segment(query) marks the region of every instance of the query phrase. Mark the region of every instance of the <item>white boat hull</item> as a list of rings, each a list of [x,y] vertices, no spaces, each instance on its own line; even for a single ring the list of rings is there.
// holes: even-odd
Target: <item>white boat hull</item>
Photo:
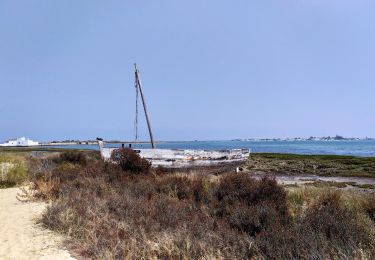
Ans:
[[[141,157],[146,159],[150,162],[152,167],[179,168],[187,168],[207,166],[216,166],[228,164],[239,164],[245,162],[248,158],[250,154],[250,149],[238,149],[214,151],[204,150],[191,150],[169,149],[133,149],[138,152]],[[100,144],[100,149],[101,155],[104,160],[110,160],[112,152],[119,148],[105,148]]]

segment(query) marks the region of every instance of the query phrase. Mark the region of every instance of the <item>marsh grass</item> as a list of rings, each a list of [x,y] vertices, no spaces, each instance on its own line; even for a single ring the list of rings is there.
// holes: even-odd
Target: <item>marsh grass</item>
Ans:
[[[375,177],[375,157],[370,157],[366,158],[349,156],[323,155],[305,155],[261,153],[253,153],[248,161],[247,168],[252,172],[260,172],[276,174],[286,174],[290,175],[311,174],[323,176],[371,177]]]
[[[330,188],[343,189],[349,187],[353,187],[361,189],[366,189],[370,190],[375,189],[375,186],[371,184],[361,184],[354,182],[343,182],[329,181],[318,180],[310,182],[309,182],[302,184],[305,186],[313,186],[319,188]],[[288,185],[284,187],[293,187],[293,185]],[[299,185],[295,186],[296,187]]]
[[[351,185],[353,186],[364,189],[375,189],[375,186],[371,184],[355,184]]]
[[[342,189],[347,187],[347,183],[342,182],[328,181],[317,180],[317,181],[306,183],[305,186],[311,186],[323,188],[328,187],[332,187]]]

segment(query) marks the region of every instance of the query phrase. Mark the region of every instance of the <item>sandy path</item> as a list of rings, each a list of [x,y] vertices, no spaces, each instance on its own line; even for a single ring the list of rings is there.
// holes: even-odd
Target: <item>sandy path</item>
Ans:
[[[50,231],[45,229],[40,225],[36,224],[36,218],[41,214],[45,207],[45,204],[40,202],[19,202],[16,197],[20,190],[17,188],[10,188],[8,189],[0,189],[0,259],[54,259],[58,260],[73,259],[68,252],[61,247],[62,237]]]

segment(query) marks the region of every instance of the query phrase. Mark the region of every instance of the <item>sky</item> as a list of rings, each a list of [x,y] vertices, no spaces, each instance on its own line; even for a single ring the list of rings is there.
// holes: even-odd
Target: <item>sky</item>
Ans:
[[[132,1],[67,0],[61,1],[40,0],[28,1],[0,0],[0,140],[24,136],[41,141],[73,139],[92,139],[96,138],[134,140],[135,95],[133,63],[138,63],[155,139],[160,140],[215,140],[239,138],[293,137],[340,135],[358,137],[375,136],[375,1],[355,0],[196,0],[184,1],[168,0],[148,1],[144,0]],[[140,139],[148,139],[144,115],[140,119]]]

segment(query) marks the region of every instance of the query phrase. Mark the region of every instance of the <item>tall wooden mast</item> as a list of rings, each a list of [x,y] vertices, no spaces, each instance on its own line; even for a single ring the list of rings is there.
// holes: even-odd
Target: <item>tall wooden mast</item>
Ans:
[[[147,123],[150,137],[151,143],[152,148],[154,149],[156,148],[155,145],[152,132],[151,126],[147,110],[147,108],[143,91],[141,83],[140,74],[139,69],[138,71],[137,66],[138,65],[134,64],[135,70],[135,74],[136,86],[139,90],[140,92],[144,110]]]

